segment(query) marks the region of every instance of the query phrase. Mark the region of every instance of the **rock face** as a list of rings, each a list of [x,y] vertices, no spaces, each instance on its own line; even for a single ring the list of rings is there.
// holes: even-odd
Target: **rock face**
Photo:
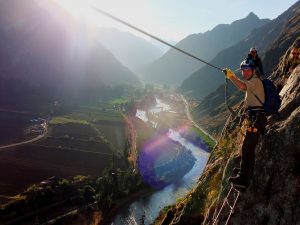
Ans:
[[[274,116],[269,118],[270,125],[267,129],[267,133],[262,137],[256,149],[256,162],[253,181],[248,190],[242,193],[236,207],[235,212],[230,220],[230,224],[245,224],[243,225],[264,224],[275,225],[284,224],[295,225],[300,223],[300,142],[300,70],[300,66],[298,66],[290,77],[287,84],[287,88],[283,95],[283,99],[282,106],[280,110],[280,117],[276,118]],[[228,184],[223,186],[218,202],[218,206],[224,199],[223,197],[228,189]],[[219,224],[225,224],[227,211],[222,214]],[[207,219],[203,224],[212,224],[213,219]],[[219,211],[215,210],[214,215]]]
[[[247,190],[241,192],[233,213],[231,216],[228,224],[235,225],[300,225],[300,219],[300,113],[300,64],[290,76],[281,92],[282,98],[282,104],[278,115],[268,116],[268,125],[265,133],[260,139],[255,151],[256,156],[255,161],[254,175]],[[214,224],[225,225],[230,211],[227,205],[220,213],[220,209],[231,186],[228,181],[228,177],[233,175],[233,168],[239,164],[238,155],[241,141],[237,140],[241,136],[238,124],[239,116],[229,118],[218,144],[212,152],[209,160],[196,188],[184,201],[180,202],[174,207],[170,209],[161,224],[175,224],[174,221],[180,220],[179,224],[197,224],[210,225]],[[283,67],[292,46],[299,46],[300,42],[300,35],[291,45],[281,59],[278,66],[271,76],[272,80],[276,83],[280,82]],[[232,205],[233,196],[229,198]]]

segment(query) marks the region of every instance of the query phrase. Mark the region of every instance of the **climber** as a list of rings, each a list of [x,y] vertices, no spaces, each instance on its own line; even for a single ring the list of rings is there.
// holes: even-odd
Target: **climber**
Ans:
[[[256,73],[256,67],[251,61],[250,63],[245,60],[241,63],[240,67],[244,81],[240,80],[230,69],[225,68],[223,71],[228,79],[239,89],[246,92],[244,102],[245,111],[244,122],[247,126],[245,137],[240,152],[241,158],[239,170],[238,174],[234,177],[230,177],[229,181],[236,187],[244,189],[248,187],[250,179],[253,175],[254,166],[255,160],[255,148],[258,141],[260,135],[263,134],[267,121],[265,113],[262,104],[265,100],[264,88],[262,82],[258,77]],[[259,99],[258,101],[257,96]]]
[[[284,67],[283,72],[284,72],[284,76],[289,76],[293,71],[300,63],[299,53],[299,49],[297,47],[293,47],[295,48],[292,48],[289,58],[288,62],[287,63]]]
[[[264,75],[264,73],[261,59],[260,58],[258,55],[256,48],[252,47],[253,48],[250,48],[249,52],[246,59],[245,58],[246,62],[252,63],[251,62],[252,60],[254,64],[256,68],[255,67],[256,71],[256,75],[260,77],[263,77]]]
[[[293,47],[291,51],[287,62],[286,63],[283,68],[283,73],[281,79],[277,85],[277,87],[279,91],[279,93],[285,84],[286,84],[287,80],[293,71],[300,63],[299,52],[300,52],[298,48],[297,47]]]
[[[284,79],[287,79],[289,76],[293,71],[300,63],[299,53],[299,49],[297,47],[293,47],[291,52],[287,63],[284,67],[283,72]]]

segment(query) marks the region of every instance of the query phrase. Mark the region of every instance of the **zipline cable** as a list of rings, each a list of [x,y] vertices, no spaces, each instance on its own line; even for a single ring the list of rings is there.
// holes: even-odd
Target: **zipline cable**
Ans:
[[[193,58],[218,70],[223,72],[223,69],[208,62],[183,50],[161,39],[143,30],[116,17],[111,14],[96,7],[92,7],[95,11],[118,22],[131,28],[152,38],[174,49],[184,54]],[[227,80],[225,77],[225,104],[226,104],[228,109],[232,115],[236,115],[235,114],[234,110],[230,107],[228,103],[227,88]]]
[[[212,64],[202,59],[187,52],[165,41],[143,30],[124,21],[96,7],[92,7],[94,10],[103,15],[112,19],[129,27],[150,37],[172,48],[182,53],[210,66],[218,70],[223,71],[223,69]]]

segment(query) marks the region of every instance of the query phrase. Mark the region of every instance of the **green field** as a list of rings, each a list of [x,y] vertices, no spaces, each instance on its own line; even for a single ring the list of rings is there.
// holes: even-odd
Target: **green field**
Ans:
[[[122,155],[124,151],[126,139],[126,136],[124,119],[116,104],[125,101],[121,99],[117,99],[110,102],[104,102],[96,104],[83,105],[73,110],[70,113],[63,116],[53,118],[50,123],[51,127],[49,134],[50,137],[59,138],[64,137],[70,141],[78,139],[83,140],[96,141],[104,143],[114,152],[117,154]]]
[[[79,174],[82,175],[100,176],[103,170],[112,167],[124,169],[127,165],[127,157],[123,157],[125,148],[126,136],[125,130],[126,126],[123,116],[116,106],[108,102],[107,103],[91,105],[84,105],[76,108],[66,114],[54,116],[48,124],[47,135],[42,139],[34,143],[0,151],[0,166],[2,173],[0,173],[1,184],[0,187],[0,195],[10,196],[18,193],[33,184],[41,181],[53,176],[60,177],[74,176]],[[25,118],[25,122],[32,118],[32,116]],[[6,122],[9,125],[13,124]]]

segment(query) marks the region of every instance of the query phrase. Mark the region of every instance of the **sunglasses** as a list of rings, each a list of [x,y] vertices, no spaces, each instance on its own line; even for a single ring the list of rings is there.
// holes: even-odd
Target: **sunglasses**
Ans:
[[[251,51],[251,53],[257,53],[257,51]]]

